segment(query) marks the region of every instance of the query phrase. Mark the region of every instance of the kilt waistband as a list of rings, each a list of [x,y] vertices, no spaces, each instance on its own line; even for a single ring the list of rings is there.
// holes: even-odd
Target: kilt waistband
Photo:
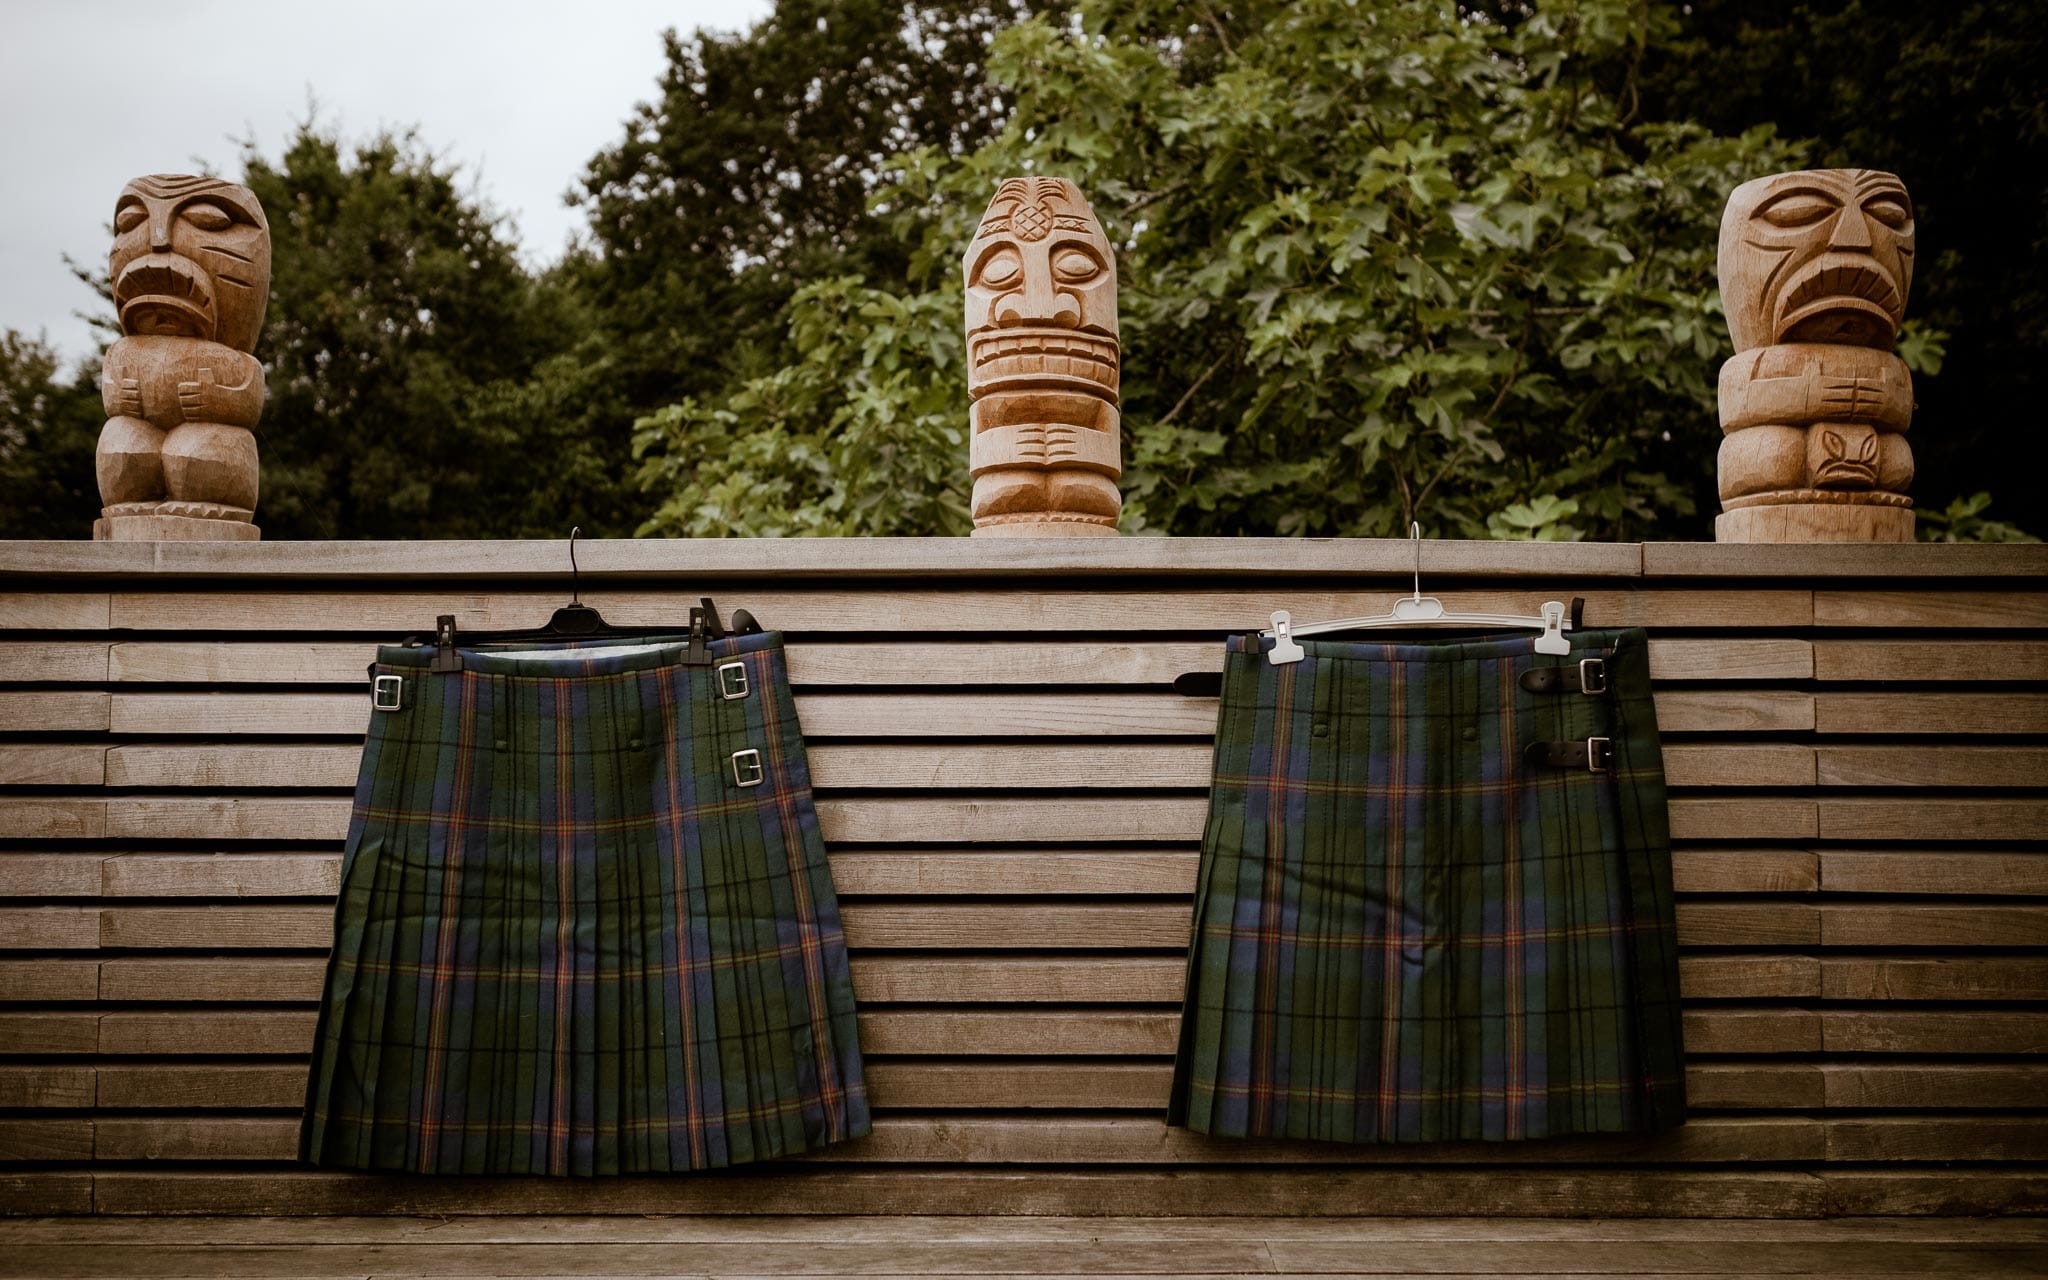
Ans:
[[[530,642],[521,641],[474,647],[460,646],[455,650],[463,670],[513,677],[558,679],[689,666],[685,659],[691,641],[687,635],[654,635]],[[439,648],[433,644],[413,646],[380,646],[372,673],[411,674],[430,669]],[[783,649],[780,632],[756,632],[700,641],[715,663],[753,653]]]
[[[1419,643],[1307,639],[1296,640],[1308,656],[1320,662],[1359,662],[1387,664],[1466,662],[1535,655],[1536,633],[1528,632]],[[1645,637],[1640,628],[1567,631],[1573,661],[1586,656],[1607,656],[1630,641],[1639,642]],[[1227,652],[1232,655],[1263,653],[1273,647],[1273,639],[1256,634],[1234,633],[1227,638]]]

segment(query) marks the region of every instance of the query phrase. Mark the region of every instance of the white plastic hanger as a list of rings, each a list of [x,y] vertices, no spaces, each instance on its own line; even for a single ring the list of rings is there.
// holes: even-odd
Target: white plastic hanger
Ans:
[[[1392,609],[1384,614],[1333,620],[1295,627],[1288,611],[1274,611],[1271,615],[1272,628],[1260,633],[1275,640],[1267,658],[1273,666],[1296,662],[1307,656],[1294,637],[1360,629],[1438,625],[1470,625],[1537,629],[1543,633],[1533,642],[1536,653],[1569,654],[1570,644],[1563,633],[1571,627],[1566,604],[1558,601],[1544,602],[1539,615],[1519,615],[1446,610],[1440,598],[1420,594],[1421,546],[1419,522],[1411,522],[1411,539],[1415,553],[1414,586],[1411,598],[1397,599]]]

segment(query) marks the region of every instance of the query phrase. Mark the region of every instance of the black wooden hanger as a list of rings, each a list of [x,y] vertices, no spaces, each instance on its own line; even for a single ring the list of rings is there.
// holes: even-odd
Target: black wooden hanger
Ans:
[[[556,641],[591,637],[626,638],[675,634],[674,627],[624,627],[608,622],[596,609],[580,602],[580,570],[576,557],[576,543],[581,527],[572,528],[569,540],[572,600],[554,611],[547,623],[536,628],[459,633],[454,614],[438,615],[432,642],[437,649],[429,669],[440,673],[461,670],[458,643],[491,645],[529,641]],[[704,597],[689,612],[689,647],[683,660],[686,665],[709,665],[711,659],[704,643],[724,637],[727,633],[711,597]],[[734,614],[735,635],[762,630],[744,609]],[[427,642],[417,636],[405,642],[411,647]]]

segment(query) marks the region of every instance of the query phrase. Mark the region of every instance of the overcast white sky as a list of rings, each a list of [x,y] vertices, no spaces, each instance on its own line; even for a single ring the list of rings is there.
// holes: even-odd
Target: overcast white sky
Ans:
[[[99,300],[63,266],[64,253],[87,263],[105,258],[114,199],[127,179],[143,174],[211,169],[231,178],[239,173],[237,140],[251,136],[273,157],[313,94],[323,117],[352,137],[384,126],[418,125],[424,142],[461,165],[491,205],[512,215],[529,259],[551,260],[581,222],[560,198],[598,148],[616,141],[634,104],[651,98],[662,63],[662,28],[740,30],[768,12],[771,0],[20,0],[0,0],[0,170],[14,196],[0,203],[0,327],[43,334],[69,358],[90,353],[97,341],[77,312],[95,309]]]

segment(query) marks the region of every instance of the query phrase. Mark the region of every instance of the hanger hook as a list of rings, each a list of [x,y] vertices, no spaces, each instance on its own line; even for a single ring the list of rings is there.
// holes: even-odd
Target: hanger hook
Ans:
[[[1412,597],[1415,601],[1420,602],[1420,573],[1422,558],[1422,552],[1419,521],[1411,521],[1411,542],[1414,552],[1414,581]]]
[[[580,573],[577,562],[576,553],[576,541],[580,531],[580,526],[572,526],[569,542],[569,556],[571,561],[572,579],[572,604],[580,603]]]

